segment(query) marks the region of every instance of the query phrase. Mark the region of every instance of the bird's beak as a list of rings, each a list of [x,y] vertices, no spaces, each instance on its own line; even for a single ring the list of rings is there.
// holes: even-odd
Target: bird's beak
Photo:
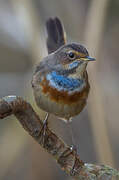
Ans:
[[[96,59],[89,56],[84,57],[80,58],[80,60],[85,61],[95,61]]]

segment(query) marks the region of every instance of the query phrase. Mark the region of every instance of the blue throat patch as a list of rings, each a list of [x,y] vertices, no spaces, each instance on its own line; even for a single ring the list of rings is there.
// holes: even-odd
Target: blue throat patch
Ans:
[[[50,73],[47,75],[47,80],[49,80],[51,86],[59,90],[69,91],[73,91],[77,90],[77,91],[81,90],[84,86],[85,83],[84,80],[76,79],[72,78],[62,75],[58,74],[58,73],[54,71]]]

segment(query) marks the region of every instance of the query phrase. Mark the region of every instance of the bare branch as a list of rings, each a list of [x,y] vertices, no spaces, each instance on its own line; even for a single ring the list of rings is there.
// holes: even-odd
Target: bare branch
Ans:
[[[20,97],[12,96],[7,96],[1,99],[0,100],[0,119],[4,118],[12,114],[14,114],[19,121],[22,125],[25,130],[46,150],[48,151],[66,173],[70,175],[71,177],[75,179],[86,180],[110,180],[114,177],[112,176],[119,178],[119,172],[116,170],[108,166],[104,165],[99,165],[101,166],[91,164],[83,163],[80,159],[79,155],[77,155],[75,151],[71,151],[69,147],[56,135],[49,129],[47,127],[46,132],[46,139],[43,145],[43,141],[42,133],[40,133],[42,129],[43,124],[39,117],[33,109],[30,104],[25,101]]]

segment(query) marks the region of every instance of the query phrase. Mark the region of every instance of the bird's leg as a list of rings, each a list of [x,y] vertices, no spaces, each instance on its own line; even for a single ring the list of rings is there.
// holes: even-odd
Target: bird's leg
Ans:
[[[71,171],[70,170],[71,175],[74,175],[76,171],[77,164],[78,160],[76,157],[77,151],[76,144],[74,140],[72,128],[72,126],[71,122],[68,122],[68,124],[69,128],[68,128],[70,132],[70,136],[72,143],[72,145],[65,150],[62,154],[60,158],[60,159],[64,159],[71,155],[73,153],[75,158],[74,161]]]
[[[71,141],[72,145],[70,147],[71,151],[75,150],[77,153],[77,146],[73,135],[72,122],[69,122],[68,124],[69,128]]]
[[[43,126],[41,130],[40,134],[42,138],[42,142],[43,146],[45,145],[46,135],[46,130],[48,126],[48,123],[49,113],[47,113],[43,122]]]
[[[76,155],[77,153],[77,146],[73,135],[72,122],[69,122],[68,125],[69,125],[69,129],[71,138],[72,144],[70,147],[70,151],[72,152],[73,150]],[[75,158],[74,164],[72,168],[71,173],[73,174],[75,170],[76,160]]]

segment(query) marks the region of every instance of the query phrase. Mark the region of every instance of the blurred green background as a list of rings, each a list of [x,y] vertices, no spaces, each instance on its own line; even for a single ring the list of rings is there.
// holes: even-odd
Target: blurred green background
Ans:
[[[119,168],[119,87],[119,0],[36,0],[0,0],[0,97],[8,95],[17,95],[23,97],[32,104],[43,120],[44,113],[37,108],[34,101],[31,86],[31,81],[34,65],[42,59],[47,54],[46,45],[45,47],[46,36],[45,23],[48,18],[58,16],[63,22],[67,35],[68,42],[75,41],[84,44],[92,57],[96,57],[97,61],[95,63],[91,63],[88,67],[89,78],[91,86],[91,90],[86,108],[83,111],[78,117],[76,117],[72,124],[76,141],[79,148],[79,153],[82,160],[92,163],[104,163],[116,168]],[[53,159],[28,135],[13,116],[5,119],[0,122],[0,180],[37,180],[41,179],[46,180],[51,180],[70,179],[60,169]],[[50,127],[70,145],[69,133],[70,135],[67,124],[52,116],[50,118]]]

